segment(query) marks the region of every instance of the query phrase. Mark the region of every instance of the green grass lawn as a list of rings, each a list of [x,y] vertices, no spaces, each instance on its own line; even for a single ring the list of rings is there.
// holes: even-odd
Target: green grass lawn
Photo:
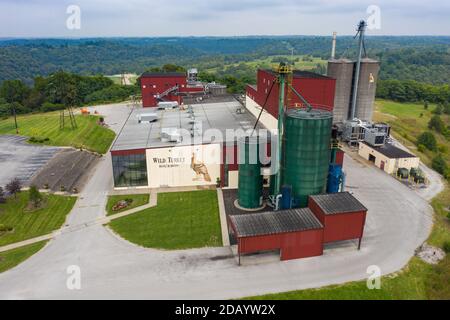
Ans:
[[[405,145],[416,154],[420,156],[422,161],[429,166],[435,154],[428,150],[421,152],[417,151],[416,141],[419,135],[423,132],[429,130],[427,125],[433,115],[432,112],[436,106],[431,104],[427,110],[424,109],[423,104],[415,103],[401,103],[385,100],[377,100],[375,106],[374,121],[385,122],[389,123],[392,127],[394,137]],[[433,131],[439,145],[448,149],[444,155],[450,166],[450,141],[440,134]],[[447,125],[450,125],[450,117],[447,115],[441,115],[441,117]]]
[[[2,246],[40,236],[47,234],[61,227],[65,221],[67,215],[71,210],[75,204],[76,198],[72,197],[53,195],[43,195],[46,203],[44,208],[29,212],[26,209],[28,201],[28,192],[21,192],[15,200],[14,197],[8,198],[7,204],[0,204],[0,224],[7,226],[12,227],[13,231],[0,234],[0,246]]]
[[[432,266],[428,265],[417,258],[413,258],[406,269],[397,274],[383,277],[380,290],[369,290],[365,281],[353,282],[342,285],[332,286],[316,289],[312,289],[265,295],[247,298],[251,300],[404,300],[427,299],[450,299],[450,288],[448,284],[450,280],[449,273],[441,271],[450,269],[450,260],[448,257],[438,266]]]
[[[205,191],[200,191],[158,194],[158,203],[157,207],[147,209],[135,214],[112,221],[109,225],[114,231],[127,240],[144,247],[163,249],[181,249],[196,248],[208,246],[221,246],[221,232],[217,196],[216,191],[209,190]]]
[[[126,195],[108,196],[108,200],[106,206],[107,216],[115,214],[135,208],[141,206],[145,205],[149,203],[149,194],[139,194],[135,195]],[[128,207],[121,210],[115,211],[112,210],[113,206],[118,202],[126,199],[130,199],[134,201],[128,206]]]
[[[0,273],[8,270],[16,266],[36,253],[44,247],[47,241],[43,241],[38,243],[11,250],[0,253]]]
[[[381,290],[368,290],[365,281],[347,283],[342,285],[325,287],[316,289],[303,290],[246,298],[250,299],[269,299],[282,300],[289,299],[293,300],[306,299],[429,299],[450,299],[450,258],[448,254],[445,259],[437,266],[428,265],[418,258],[413,257],[407,267],[398,273],[382,277]],[[433,155],[428,152],[422,153],[417,151],[415,147],[415,140],[419,134],[427,129],[427,125],[432,115],[432,110],[436,107],[431,105],[428,110],[424,110],[423,104],[399,103],[383,100],[377,100],[376,104],[375,121],[385,121],[392,125],[394,136],[420,156],[421,160],[429,166]],[[450,189],[447,183],[443,192],[433,199],[431,203],[435,212],[435,221],[433,229],[427,243],[442,248],[444,243],[450,240],[450,222],[447,216],[449,212],[445,209],[450,207]],[[440,144],[450,147],[449,141],[439,134],[435,133]],[[444,121],[448,121],[448,116],[443,116]]]
[[[103,154],[107,152],[115,137],[115,133],[111,130],[103,127],[97,124],[98,117],[92,115],[86,116],[76,115],[76,121],[79,128],[72,129],[70,125],[66,123],[66,128],[60,131],[59,124],[59,112],[51,112],[49,113],[44,113],[24,115],[18,116],[19,134],[27,137],[46,138],[50,139],[44,144],[55,146],[65,146],[82,147],[89,150]],[[13,117],[5,120],[0,120],[0,134],[16,134]]]

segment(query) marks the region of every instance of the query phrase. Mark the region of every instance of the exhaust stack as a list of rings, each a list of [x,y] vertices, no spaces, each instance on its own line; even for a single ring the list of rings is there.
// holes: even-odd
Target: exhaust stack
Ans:
[[[335,59],[336,45],[336,40],[337,32],[333,32],[332,47],[331,58],[332,60]]]

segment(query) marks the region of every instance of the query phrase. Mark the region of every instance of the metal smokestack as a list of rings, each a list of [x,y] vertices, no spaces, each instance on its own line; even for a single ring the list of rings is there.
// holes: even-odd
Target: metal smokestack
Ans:
[[[333,32],[332,46],[331,59],[335,59],[336,45],[336,40],[337,32]]]
[[[361,67],[362,51],[363,53],[364,42],[365,30],[367,25],[365,21],[361,20],[358,26],[359,42],[359,48],[357,60],[356,65],[355,75],[354,82],[352,102],[350,116],[350,120],[353,120],[355,117],[357,105],[357,101],[359,81]]]

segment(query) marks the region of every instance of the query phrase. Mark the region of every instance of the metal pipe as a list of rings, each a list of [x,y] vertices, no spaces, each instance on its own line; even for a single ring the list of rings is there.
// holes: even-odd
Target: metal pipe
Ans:
[[[284,73],[279,73],[279,104],[278,113],[279,111],[278,118],[278,136],[277,161],[277,169],[276,167],[277,172],[275,178],[274,191],[275,195],[280,195],[281,175],[280,165],[282,157],[282,143],[284,127],[284,116],[285,94],[285,82],[286,78]]]
[[[311,111],[312,107],[306,99],[299,93],[295,90],[291,84],[289,84],[289,87],[300,100],[307,106],[308,110],[308,112]]]
[[[332,49],[331,55],[331,59],[335,60],[336,44],[336,40],[337,32],[333,32]]]
[[[363,47],[363,43],[364,39],[365,29],[367,25],[365,21],[361,20],[358,26],[358,32],[360,37],[359,40],[359,50],[356,68],[353,89],[352,105],[351,110],[351,116],[350,120],[354,119],[356,114],[356,108],[359,82],[360,72],[361,63]]]

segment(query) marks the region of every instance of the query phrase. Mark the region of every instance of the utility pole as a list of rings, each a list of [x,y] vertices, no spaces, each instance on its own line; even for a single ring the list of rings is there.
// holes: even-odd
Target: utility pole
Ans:
[[[364,40],[365,30],[367,25],[365,21],[361,20],[358,26],[359,42],[359,51],[358,55],[356,68],[355,75],[353,90],[353,96],[351,110],[351,116],[350,120],[354,120],[356,113],[356,108],[359,82],[362,53],[364,44]]]
[[[16,110],[14,104],[12,103],[11,105],[13,113],[15,123],[16,133],[17,134],[19,134],[19,132],[17,120]]]

